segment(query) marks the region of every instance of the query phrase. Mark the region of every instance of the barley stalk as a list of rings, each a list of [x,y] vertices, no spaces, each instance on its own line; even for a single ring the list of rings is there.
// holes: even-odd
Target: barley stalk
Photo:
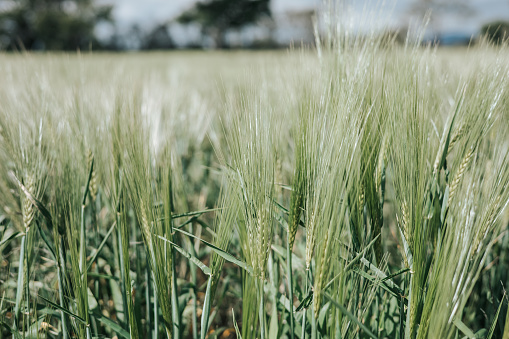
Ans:
[[[474,149],[472,148],[471,147],[465,155],[451,183],[449,192],[448,205],[450,205],[458,188],[460,181],[473,158],[474,153]]]

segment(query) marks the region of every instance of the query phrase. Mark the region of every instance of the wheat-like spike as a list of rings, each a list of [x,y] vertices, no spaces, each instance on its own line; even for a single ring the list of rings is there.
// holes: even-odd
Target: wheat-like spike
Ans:
[[[35,215],[35,211],[31,202],[26,196],[24,196],[22,209],[23,223],[25,228],[25,232],[28,233],[32,223]],[[35,184],[32,175],[25,175],[25,186],[27,190],[31,195],[35,195]]]
[[[450,154],[455,144],[463,135],[465,131],[465,125],[461,125],[461,127],[460,128],[456,130],[451,139],[448,146],[447,154]]]
[[[497,206],[499,206],[501,200],[501,196],[497,196],[494,201],[490,204],[490,208],[489,213],[482,224],[480,231],[475,240],[474,246],[472,248],[472,255],[473,255],[478,251],[481,240],[485,237],[488,230],[493,224],[494,223],[497,216]]]
[[[314,229],[316,225],[316,220],[315,216],[316,214],[313,210],[309,219],[309,222],[306,229],[306,269],[309,270],[312,258],[315,240],[314,237]]]
[[[402,215],[403,221],[402,219],[403,233],[408,244],[410,248],[412,248],[411,229],[410,230],[411,227],[409,218],[409,214],[408,207],[406,201],[407,200],[404,200],[401,205]]]
[[[361,214],[362,215],[364,209],[365,201],[365,194],[364,185],[360,184],[359,193],[359,211]]]
[[[259,214],[258,221],[258,227],[259,237],[256,238],[258,238],[260,243],[258,249],[258,254],[259,256],[257,260],[258,265],[260,274],[260,278],[262,279],[265,277],[264,270],[264,265],[266,257],[265,253],[266,251],[264,244],[265,246],[265,234],[263,231],[263,227],[264,219],[262,214],[264,213],[262,209]]]
[[[322,300],[321,290],[322,288],[322,284],[324,280],[324,276],[326,261],[327,256],[328,258],[328,252],[329,246],[328,242],[329,234],[329,230],[325,235],[325,239],[323,240],[325,244],[322,256],[320,262],[318,278],[316,282],[313,300],[314,306],[314,314],[315,318],[318,318],[318,313],[319,313]]]
[[[147,244],[149,244],[150,247],[152,243],[151,240],[151,234],[149,222],[147,215],[147,213],[145,207],[145,203],[140,199],[140,220],[142,231],[146,240]]]
[[[282,195],[282,190],[284,189],[280,185],[283,181],[283,165],[281,157],[277,153],[274,169],[274,177],[275,183],[277,183],[279,187],[276,192],[277,192],[276,197]]]
[[[451,183],[449,194],[448,203],[449,206],[459,185],[460,181],[472,159],[473,158],[474,150],[475,149],[471,148],[469,150],[463,159],[453,180]]]
[[[296,234],[300,220],[301,212],[301,206],[303,205],[304,195],[300,189],[294,199],[292,199],[291,210],[291,217],[292,217],[289,221],[289,247],[292,248],[294,243]]]
[[[378,155],[378,160],[376,168],[375,177],[376,186],[377,190],[380,190],[381,185],[382,181],[382,170],[384,166],[387,162],[387,145],[386,136],[384,136],[381,143],[379,157]]]
[[[98,190],[97,187],[97,177],[95,167],[95,165],[92,171],[90,182],[89,185],[90,198],[91,197],[93,201],[96,199]],[[89,169],[91,165],[94,158],[94,156],[93,152],[89,149],[87,159],[88,163],[88,167]]]
[[[396,221],[399,226],[399,228],[404,230],[404,223],[396,214]],[[403,256],[405,267],[409,267],[409,264],[406,253],[405,255],[403,255]]]

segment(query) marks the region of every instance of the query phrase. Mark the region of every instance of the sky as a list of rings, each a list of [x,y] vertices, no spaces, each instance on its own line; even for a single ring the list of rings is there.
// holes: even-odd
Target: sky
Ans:
[[[439,5],[433,9],[433,26],[435,30],[449,32],[461,32],[474,35],[484,23],[500,19],[509,20],[509,0],[435,0]],[[184,10],[191,7],[196,0],[104,0],[114,4],[115,8],[113,14],[120,27],[127,27],[135,23],[147,29],[154,25],[175,17]],[[382,9],[378,12],[377,19],[382,18],[383,23],[399,27],[408,25],[409,21],[415,20],[423,15],[416,14],[411,11],[412,6],[420,1],[417,0],[351,0],[348,18],[355,23],[364,22],[359,18],[366,17],[366,8],[369,13],[383,2]],[[323,1],[319,0],[272,0],[271,5],[273,13],[277,14],[282,12],[316,8]],[[465,14],[459,14],[456,7],[447,6],[453,3],[465,4],[470,10]]]

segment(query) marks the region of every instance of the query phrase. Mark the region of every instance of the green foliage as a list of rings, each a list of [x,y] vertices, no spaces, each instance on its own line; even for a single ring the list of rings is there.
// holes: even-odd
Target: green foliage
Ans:
[[[481,34],[491,41],[497,44],[501,44],[508,39],[509,31],[509,22],[503,21],[496,21],[483,25],[481,29]]]
[[[228,29],[238,29],[250,24],[255,24],[261,17],[271,17],[270,4],[270,0],[208,0],[208,1],[196,3],[194,7],[181,15],[178,19],[179,22],[186,23],[196,22],[201,25],[203,33],[212,37],[215,41],[216,47],[220,48],[224,47],[224,35]]]
[[[17,1],[6,9],[0,11],[0,48],[4,49],[49,50],[73,50],[80,49],[85,50],[92,46],[95,48],[100,47],[94,33],[95,26],[98,22],[111,20],[111,6],[97,5],[92,0],[56,1],[46,1],[23,0]]]

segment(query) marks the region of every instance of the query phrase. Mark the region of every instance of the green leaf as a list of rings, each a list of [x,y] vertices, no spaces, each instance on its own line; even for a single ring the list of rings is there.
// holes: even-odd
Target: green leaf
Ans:
[[[94,311],[95,312],[90,312],[91,315],[100,322],[114,331],[120,336],[126,339],[131,339],[129,332],[124,329],[118,324],[109,318],[104,316],[100,312]]]
[[[37,228],[41,236],[41,237],[48,248],[52,255],[54,260],[58,263],[58,259],[55,251],[49,240],[46,236],[46,235],[40,226],[38,222],[36,222]]]
[[[9,236],[1,241],[0,242],[0,247],[1,247],[5,244],[6,244],[13,239],[23,236],[24,234],[20,232],[16,232],[14,233],[13,233]]]
[[[488,333],[487,339],[491,339],[494,333],[498,319],[500,313],[504,298],[501,299],[503,300],[501,300],[496,314],[492,324],[490,328],[489,335]]]
[[[453,320],[453,324],[464,334],[468,337],[471,338],[475,338],[475,335],[473,331],[469,328],[460,320],[456,318]]]
[[[235,317],[233,307],[232,309],[232,314],[233,322],[236,333],[238,339],[242,339],[242,337],[237,324]]]
[[[355,258],[350,261],[341,272],[340,272],[334,277],[325,285],[324,290],[328,290],[327,289],[333,282],[336,279],[342,275],[347,271],[358,261],[363,257],[365,253],[375,242],[380,236],[380,234],[378,234],[361,252],[357,254]]]
[[[361,322],[349,311],[345,307],[338,303],[330,297],[327,293],[323,293],[323,294],[326,300],[327,299],[336,307],[346,316],[352,321],[358,325],[366,334],[372,338],[377,339],[377,336],[376,336]]]
[[[88,178],[86,183],[85,190],[82,201],[82,205],[84,206],[86,202],[87,194],[88,196],[90,182],[93,174],[94,164],[94,158],[92,158]]]
[[[212,273],[210,268],[201,262],[199,259],[192,255],[184,249],[167,239],[161,236],[157,235],[155,236],[161,239],[168,242],[174,246],[174,248],[196,265],[202,270],[204,274],[211,276]]]
[[[400,270],[393,274],[387,276],[386,278],[382,279],[382,282],[384,282],[393,278],[397,276],[410,271],[409,267],[404,269]]]
[[[273,309],[271,316],[269,328],[268,338],[278,338],[278,317],[277,312],[274,312],[276,308],[274,304]]]
[[[173,219],[174,219],[191,216],[199,216],[205,213],[215,211],[221,210],[224,208],[216,208],[212,209],[208,209],[200,211],[196,211],[188,212],[180,214],[175,214],[170,217]]]
[[[354,269],[353,271],[372,282],[372,283],[376,283],[378,282],[380,283],[380,287],[392,294],[394,296],[398,298],[403,298],[401,289],[397,288],[392,288],[385,283],[387,282],[381,282],[381,278],[376,278],[363,271],[359,269]]]
[[[440,157],[440,161],[437,169],[440,170],[443,166],[445,162],[449,145],[451,139],[451,135],[455,119],[460,109],[462,101],[461,97],[457,105],[454,113],[448,127],[447,136],[445,139],[440,142],[443,143],[442,153]],[[444,135],[442,139],[443,139],[445,135]]]
[[[24,271],[26,270],[25,264],[26,260],[25,261],[26,251],[25,249],[26,245],[26,235],[23,235],[21,242],[18,274],[17,289],[16,294],[15,313],[14,311],[15,321],[17,322],[21,309],[21,304],[23,296],[24,288],[24,281],[25,275]]]
[[[294,270],[303,270],[305,266],[305,263],[303,259],[302,259],[294,253],[292,251],[292,266]],[[273,244],[272,243],[271,247],[274,251],[276,253],[280,256],[286,261],[287,259],[287,249],[279,245]]]
[[[245,270],[251,274],[253,274],[253,269],[246,263],[236,258],[232,255],[227,252],[208,242],[190,233],[180,229],[174,229],[177,231],[202,242],[209,247],[220,256],[226,260],[237,265]]]
[[[201,320],[201,339],[205,339],[207,334],[208,330],[210,311],[211,302],[210,301],[212,292],[211,291],[212,281],[212,277],[211,275],[208,279],[206,291],[203,306],[203,310]]]
[[[68,310],[55,303],[54,303],[47,299],[39,295],[38,297],[42,299],[47,303],[53,307],[57,309],[78,320],[82,323],[86,325],[86,320],[81,317],[77,315],[74,314]]]
[[[383,284],[387,284],[389,288],[398,291],[399,294],[403,294],[403,292],[384,272],[379,269],[374,265],[364,258],[361,258],[361,262],[367,267],[374,272],[375,275],[380,279]]]
[[[90,271],[91,268],[93,263],[96,259],[98,255],[105,245],[109,237],[112,233],[116,225],[116,222],[114,222],[108,231],[106,235],[99,246],[94,252],[87,266],[87,271]]]
[[[18,330],[16,328],[12,328],[7,324],[3,322],[0,321],[0,326],[1,326],[8,330],[13,336],[13,338],[18,339],[22,339],[22,337]]]
[[[313,293],[311,289],[308,293],[308,294],[301,302],[296,309],[295,312],[298,312],[305,308],[308,308],[311,303],[313,299]]]

